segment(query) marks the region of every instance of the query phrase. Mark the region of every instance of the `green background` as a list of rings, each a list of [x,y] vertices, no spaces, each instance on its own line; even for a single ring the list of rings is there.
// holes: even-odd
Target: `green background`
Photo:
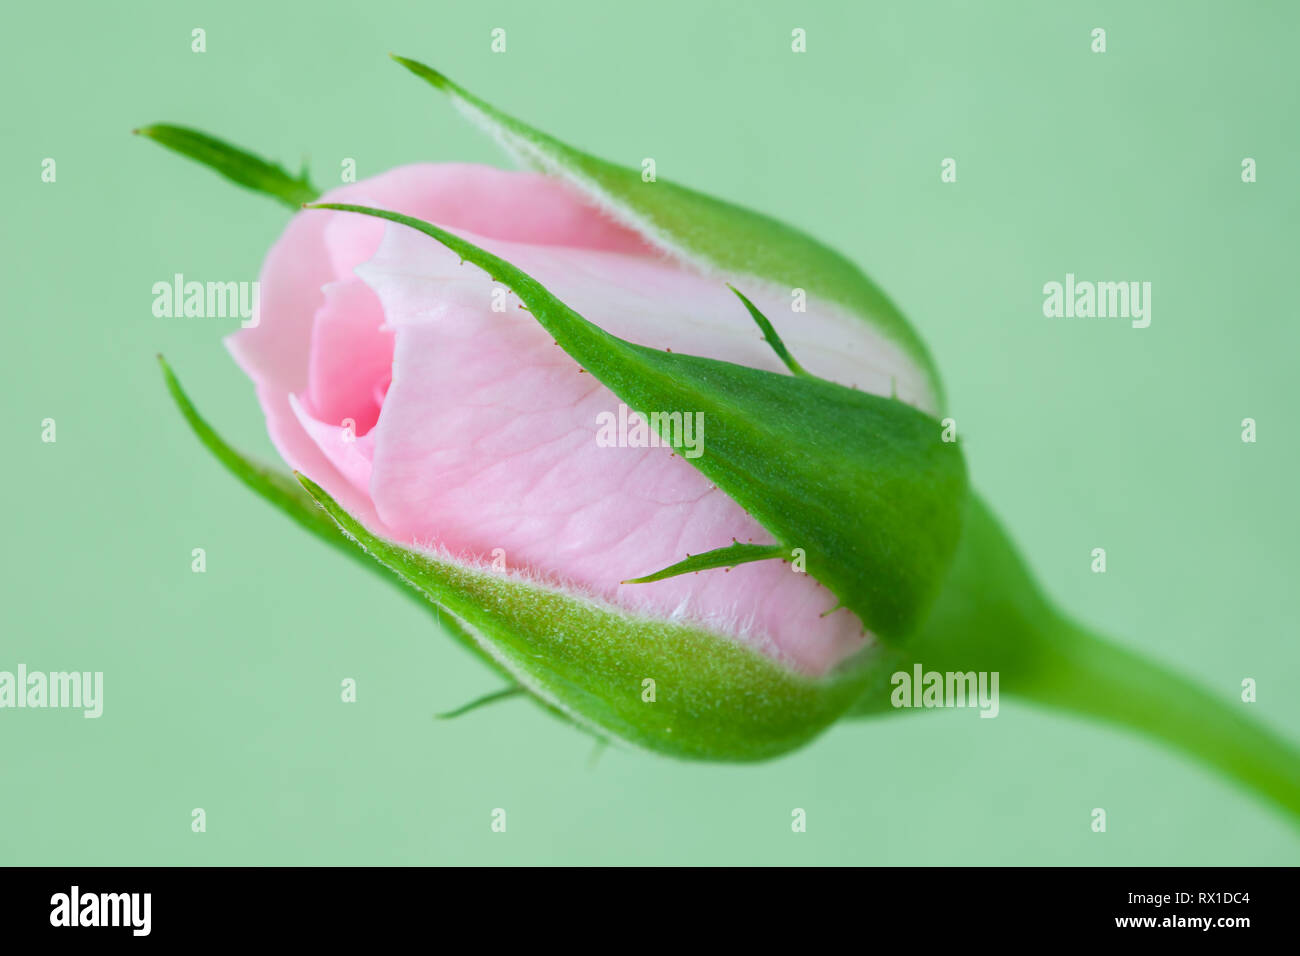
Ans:
[[[235,445],[274,460],[252,390],[220,344],[235,320],[153,318],[151,285],[178,272],[199,280],[252,279],[287,211],[128,133],[149,121],[191,124],[294,166],[306,155],[319,185],[336,184],[342,157],[356,158],[359,177],[419,159],[509,163],[433,91],[385,58],[391,50],[427,61],[499,106],[587,150],[631,165],[653,155],[660,173],[805,227],[860,262],[909,315],[936,355],[975,477],[1052,595],[1083,620],[1234,699],[1245,676],[1258,680],[1258,719],[1299,740],[1295,431],[1298,94],[1292,46],[1300,14],[1286,3],[632,3],[528,2],[25,4],[9,10],[2,40],[5,349],[3,358],[4,559],[0,669],[103,670],[105,716],[87,721],[77,711],[0,711],[0,862],[37,864],[254,863],[1297,863],[1300,837],[1274,810],[1180,756],[1123,733],[1005,700],[996,721],[958,710],[840,725],[802,752],[760,767],[690,765],[612,748],[590,767],[591,741],[518,699],[445,723],[431,717],[499,686],[385,582],[306,535],[228,476],[192,438],[164,391],[153,354],[166,353],[199,406]],[[1153,324],[1043,318],[1041,286],[1065,276],[1153,282]],[[1107,548],[1109,573],[1090,573],[1090,550]],[[940,184],[942,158],[958,159],[958,183]],[[489,52],[490,29],[507,29],[508,53]],[[339,703],[342,678],[358,680],[358,703]],[[808,53],[790,53],[791,28],[808,30]],[[1108,53],[1090,52],[1090,30],[1108,29]],[[1258,183],[1240,182],[1243,156],[1258,160]],[[1091,808],[1108,810],[1109,832],[1090,831]],[[190,52],[191,28],[207,29],[207,53]],[[1245,416],[1258,420],[1258,444],[1239,440]],[[490,832],[492,808],[509,811],[507,833]],[[193,547],[207,549],[207,574],[190,572]],[[43,418],[57,419],[57,444],[40,442]],[[793,807],[808,811],[807,833],[790,832]],[[190,832],[193,807],[207,810],[207,833]],[[40,182],[43,158],[57,159],[57,183]]]

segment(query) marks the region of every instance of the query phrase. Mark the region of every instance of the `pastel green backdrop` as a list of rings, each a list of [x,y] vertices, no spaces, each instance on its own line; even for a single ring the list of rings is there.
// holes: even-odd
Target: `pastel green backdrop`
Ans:
[[[589,768],[590,740],[519,700],[444,723],[431,718],[499,685],[393,588],[304,534],[225,473],[192,438],[165,394],[153,354],[166,353],[204,413],[239,447],[274,460],[251,388],[220,344],[234,320],[154,318],[151,285],[178,272],[199,280],[251,278],[287,218],[282,208],[128,133],[156,120],[192,124],[334,183],[346,156],[363,176],[418,159],[510,163],[433,91],[387,59],[390,50],[428,61],[492,102],[594,153],[634,165],[653,155],[659,174],[766,211],[815,233],[857,260],[900,304],[935,351],[975,476],[1051,594],[1081,618],[1234,700],[1245,676],[1258,680],[1257,718],[1299,740],[1295,387],[1298,92],[1291,46],[1300,11],[1285,4],[836,3],[385,2],[23,5],[8,11],[3,39],[4,351],[4,566],[0,669],[103,670],[106,712],[96,721],[71,711],[0,711],[0,863],[443,863],[1297,863],[1300,837],[1276,812],[1186,759],[1130,735],[1005,700],[996,721],[957,711],[843,724],[800,753],[760,767],[689,765],[613,748]],[[1041,286],[1065,276],[1153,282],[1152,325],[1043,318]],[[1108,573],[1090,573],[1092,548],[1108,549]],[[358,680],[358,703],[340,703],[342,678]],[[1091,832],[1091,808],[1108,810],[1108,833]],[[1244,416],[1258,420],[1258,443],[1239,440]],[[958,182],[939,182],[944,157],[958,160]],[[790,52],[791,28],[807,30],[807,53]],[[493,27],[507,29],[507,53],[489,51]],[[1258,183],[1240,181],[1245,156],[1258,160]],[[490,831],[494,807],[508,809],[507,833]],[[1107,52],[1090,52],[1092,28],[1107,29]],[[207,573],[190,572],[193,547],[206,548]],[[193,807],[207,811],[207,833],[190,832]],[[192,28],[206,29],[207,53],[191,53]],[[792,808],[807,810],[807,833],[791,832]],[[45,417],[57,419],[57,443],[39,440]],[[57,160],[57,182],[41,182],[43,158]]]

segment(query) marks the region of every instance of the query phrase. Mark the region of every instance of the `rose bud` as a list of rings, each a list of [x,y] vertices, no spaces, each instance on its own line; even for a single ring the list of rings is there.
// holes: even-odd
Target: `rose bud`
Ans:
[[[898,711],[897,675],[924,671],[994,674],[1009,693],[1134,725],[1185,748],[1293,809],[1300,805],[1295,753],[1224,705],[1070,624],[1042,598],[994,519],[967,489],[965,466],[929,355],[902,315],[854,265],[816,241],[769,218],[584,154],[497,111],[425,66],[401,59],[538,172],[511,173],[467,165],[411,165],[329,192],[293,218],[262,267],[260,322],[231,336],[230,350],[255,383],[273,442],[302,484],[249,463],[206,426],[167,369],[171,391],[202,440],[241,478],[319,536],[363,554],[430,601],[449,630],[517,686],[594,734],[682,757],[759,760],[799,747],[841,716]],[[292,206],[315,194],[306,181],[218,141],[175,127],[150,127],[144,133]],[[1211,712],[1229,729],[1207,741],[1159,709],[1165,706],[1203,726]],[[1224,751],[1224,733],[1250,752],[1245,760]],[[1148,706],[1125,699],[1136,686],[1153,695]]]

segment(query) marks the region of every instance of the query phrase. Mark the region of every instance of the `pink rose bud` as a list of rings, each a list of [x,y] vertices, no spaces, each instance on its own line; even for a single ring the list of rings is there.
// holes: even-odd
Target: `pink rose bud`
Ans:
[[[837,601],[814,577],[775,560],[637,585],[622,582],[734,541],[771,543],[766,530],[679,454],[636,437],[625,404],[561,350],[511,293],[444,247],[408,228],[342,212],[310,211],[297,215],[270,252],[261,274],[262,322],[230,337],[231,352],[255,382],[275,445],[290,465],[311,478],[378,536],[407,545],[434,548],[456,559],[498,567],[605,601],[626,611],[696,624],[736,639],[804,674],[823,675],[872,640],[851,612],[827,613]],[[613,222],[573,188],[554,178],[466,165],[423,165],[403,168],[331,192],[322,199],[391,209],[447,228],[526,271],[567,304],[606,330],[633,342],[779,372],[783,367],[725,284],[659,254],[634,232]],[[928,411],[936,410],[923,373],[902,351],[861,320],[817,299],[803,313],[791,315],[789,289],[752,287],[751,298],[768,315],[787,316],[785,342],[808,370],[831,381],[888,397],[892,389]],[[690,408],[661,410],[680,414],[695,450],[707,451],[709,421]]]
[[[921,343],[891,303],[844,257],[772,219],[660,181],[647,193],[638,174],[584,155],[489,108],[420,64],[402,61],[555,176],[458,164],[408,166],[333,191],[291,221],[263,264],[259,321],[230,337],[231,352],[255,383],[272,440],[307,492],[239,455],[202,421],[167,369],[172,393],[202,440],[243,480],[326,541],[356,545],[435,604],[444,626],[520,688],[594,733],[679,755],[720,759],[766,758],[805,742],[886,680],[898,654],[888,644],[913,630],[935,597],[959,537],[967,490],[960,450],[940,438],[938,380]],[[307,179],[192,129],[154,125],[138,131],[296,209],[315,194]]]
[[[231,336],[230,349],[255,382],[273,440],[299,481],[249,462],[207,426],[164,363],[171,394],[202,441],[242,480],[318,536],[393,575],[434,606],[445,628],[512,683],[491,699],[520,689],[594,734],[685,757],[757,761],[799,746],[842,716],[968,705],[974,687],[982,717],[998,717],[997,688],[1163,738],[1300,815],[1300,753],[1223,701],[1076,626],[1045,601],[995,519],[967,487],[965,466],[928,352],[899,311],[849,260],[781,222],[582,153],[496,110],[421,63],[398,59],[545,176],[462,165],[410,165],[316,198],[309,180],[195,130],[161,124],[137,131],[297,210],[261,272],[260,321]]]
[[[316,535],[394,576],[436,607],[444,627],[512,683],[592,733],[680,756],[722,760],[764,759],[801,745],[841,716],[966,704],[977,686],[982,717],[996,717],[998,687],[1034,701],[1124,724],[1172,743],[1300,815],[1300,754],[1228,703],[1079,628],[1047,603],[992,515],[968,489],[964,464],[928,353],[902,315],[850,261],[805,235],[764,216],[582,153],[498,111],[419,62],[398,59],[545,176],[454,164],[403,167],[316,198],[309,180],[197,131],[162,124],[138,131],[298,210],[262,268],[260,321],[232,335],[230,349],[255,383],[273,441],[299,481],[253,464],[221,440],[199,416],[164,363],[171,393],[201,440],[241,479]]]

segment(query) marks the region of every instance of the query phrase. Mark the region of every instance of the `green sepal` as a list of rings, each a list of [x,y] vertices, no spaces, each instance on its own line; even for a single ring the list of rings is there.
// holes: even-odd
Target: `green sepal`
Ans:
[[[368,569],[378,571],[375,565],[358,554],[352,542],[292,477],[250,459],[224,441],[202,416],[187,395],[177,377],[163,356],[157,355],[158,361],[169,393],[188,425],[207,450],[237,478],[303,528],[332,547],[361,562]],[[436,613],[439,623],[463,645],[495,667],[495,662],[478,647],[463,625],[449,614]],[[403,588],[403,592],[415,598],[415,593]]]
[[[397,545],[373,534],[308,478],[298,476],[304,487],[362,550],[435,603],[465,622],[477,641],[528,690],[593,730],[639,746],[680,757],[726,761],[764,760],[802,745],[834,721],[868,687],[880,681],[896,660],[891,652],[878,645],[857,656],[851,665],[824,678],[805,678],[735,640],[693,626],[637,615],[599,602],[505,574],[477,569]]]
[[[370,560],[292,477],[253,461],[225,442],[198,412],[163,356],[157,355],[168,391],[187,423],[207,450],[244,484],[273,505],[301,527],[388,582],[398,584],[399,591],[433,614],[442,629],[501,676],[511,680],[511,674],[473,638],[466,625],[445,609],[429,603],[420,592],[403,585],[382,566]],[[544,701],[539,701],[545,710],[568,723],[574,724],[568,715]],[[584,732],[590,729],[577,724]]]
[[[887,639],[904,639],[929,606],[958,541],[967,490],[965,464],[958,443],[943,441],[939,422],[903,402],[850,389],[818,378],[783,375],[692,355],[650,349],[610,335],[567,307],[540,283],[506,261],[430,223],[390,211],[329,202],[308,207],[354,212],[389,220],[425,233],[512,290],[561,348],[644,418],[661,411],[704,414],[704,453],[692,458],[679,443],[683,457],[737,502],[786,549],[803,548],[816,577],[872,631]]]
[[[565,179],[589,196],[594,202],[656,246],[706,272],[734,278],[753,276],[788,289],[799,288],[839,305],[869,323],[910,357],[927,379],[938,409],[943,405],[942,385],[927,348],[897,307],[852,261],[804,233],[768,216],[656,177],[656,182],[643,182],[642,171],[593,157],[498,110],[427,65],[395,54],[392,59],[449,96],[460,111],[491,134],[525,166]]]
[[[650,583],[689,573],[719,568],[729,568],[752,562],[787,557],[789,553],[782,545],[758,545],[746,543],[735,543],[731,545],[688,557],[684,560],[650,574],[627,580],[621,583]]]
[[[526,693],[525,689],[517,685],[513,685],[508,687],[482,695],[450,711],[439,713],[434,716],[440,720],[448,720],[456,718],[502,700],[510,699]]]
[[[209,167],[232,182],[269,196],[296,210],[303,204],[314,200],[320,193],[308,180],[305,168],[296,178],[280,166],[224,141],[190,128],[167,124],[153,124],[132,131]]]
[[[871,648],[850,666],[820,680],[804,677],[732,639],[691,626],[636,616],[600,603],[508,575],[476,569],[416,552],[375,537],[308,479],[298,481],[249,460],[219,437],[194,408],[167,364],[159,357],[170,393],[199,440],[242,482],[314,535],[358,559],[435,612],[442,626],[513,684],[522,687],[547,709],[599,738],[611,737],[674,756],[722,761],[747,761],[767,759],[803,745],[836,720],[865,690],[885,679],[895,657],[882,648]],[[645,679],[654,680],[654,702],[645,701]]]
[[[793,357],[770,321],[749,298],[733,286],[728,285],[730,289],[740,300],[746,308],[762,332],[764,339],[789,370],[793,374],[806,377],[813,377]]]

